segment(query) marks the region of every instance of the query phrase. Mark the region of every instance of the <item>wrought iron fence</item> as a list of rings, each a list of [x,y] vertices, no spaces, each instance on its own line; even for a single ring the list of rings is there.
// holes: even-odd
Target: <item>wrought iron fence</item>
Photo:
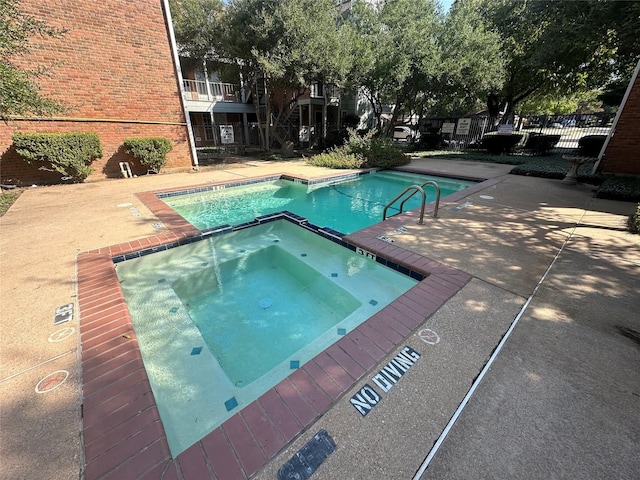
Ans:
[[[556,115],[520,115],[515,117],[512,122],[505,122],[501,119],[480,115],[458,118],[428,118],[421,121],[419,127],[420,133],[419,144],[420,148],[462,151],[473,149],[480,149],[496,153],[512,152],[536,155],[555,155],[582,152],[586,145],[591,148],[588,153],[593,154],[593,145],[601,144],[609,133],[615,114],[605,113],[586,114]]]

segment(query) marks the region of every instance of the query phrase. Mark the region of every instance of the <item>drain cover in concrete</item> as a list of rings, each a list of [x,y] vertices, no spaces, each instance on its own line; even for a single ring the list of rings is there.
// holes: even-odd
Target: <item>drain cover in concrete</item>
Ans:
[[[277,476],[278,480],[308,480],[311,476],[330,454],[334,452],[336,447],[335,443],[325,430],[321,430],[285,464],[279,470]]]

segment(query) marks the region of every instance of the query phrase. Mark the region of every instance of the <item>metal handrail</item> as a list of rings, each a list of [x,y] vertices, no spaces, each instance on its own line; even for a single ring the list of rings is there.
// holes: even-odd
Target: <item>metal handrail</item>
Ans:
[[[433,215],[434,218],[437,218],[439,207],[440,198],[441,192],[439,185],[434,181],[430,180],[424,182],[419,186],[423,188],[427,185],[430,185],[435,187],[436,191],[436,197],[434,210]]]
[[[422,197],[421,207],[419,220],[417,224],[424,224],[424,213],[426,201],[426,195],[423,187],[430,185],[436,187],[436,197],[433,217],[437,218],[439,207],[440,197],[441,191],[439,185],[434,181],[429,180],[419,185],[412,185],[407,187],[398,195],[386,205],[383,211],[383,221],[387,218],[386,214],[389,207],[402,197],[406,192],[412,191],[412,193],[405,198],[401,202],[398,214],[402,213],[406,202],[418,192],[420,192]]]
[[[402,213],[402,209],[406,200],[412,197],[416,192],[420,192],[422,197],[421,208],[418,224],[423,224],[425,206],[426,202],[426,195],[422,187],[417,185],[412,185],[407,187],[398,195],[386,205],[383,211],[383,221],[387,218],[386,214],[389,207],[409,191],[413,191],[401,204],[398,214]]]

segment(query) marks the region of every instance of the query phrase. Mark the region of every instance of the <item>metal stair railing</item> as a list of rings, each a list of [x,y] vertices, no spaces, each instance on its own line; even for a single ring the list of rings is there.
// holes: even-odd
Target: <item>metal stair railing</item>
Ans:
[[[425,186],[430,185],[436,187],[436,197],[433,217],[437,218],[441,193],[439,185],[434,181],[427,181],[419,185],[412,185],[407,187],[386,205],[383,211],[383,220],[387,219],[387,210],[397,201],[402,198],[405,194],[410,193],[401,202],[399,210],[397,214],[403,213],[405,203],[417,193],[420,193],[422,198],[419,217],[418,224],[424,224],[424,214],[426,202],[426,195],[424,189]]]

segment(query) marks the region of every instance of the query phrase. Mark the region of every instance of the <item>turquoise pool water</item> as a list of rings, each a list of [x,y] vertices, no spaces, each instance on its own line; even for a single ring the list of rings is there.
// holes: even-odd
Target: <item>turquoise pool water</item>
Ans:
[[[306,218],[312,223],[321,227],[329,227],[340,232],[348,234],[381,221],[385,205],[408,186],[434,179],[441,188],[441,197],[465,189],[475,182],[394,171],[382,171],[359,176],[343,181],[311,185],[285,180],[259,183],[240,187],[226,188],[161,198],[171,207],[193,225],[202,230],[226,224],[235,225],[251,221],[259,216],[287,210]],[[420,196],[416,194],[405,206],[405,211],[420,207]],[[434,187],[426,187],[427,202],[435,200],[436,194]],[[388,212],[389,216],[398,212],[391,207]]]
[[[417,281],[285,220],[279,220],[118,263],[116,269],[127,303],[144,362],[173,455],[179,454],[308,361],[415,285]]]

